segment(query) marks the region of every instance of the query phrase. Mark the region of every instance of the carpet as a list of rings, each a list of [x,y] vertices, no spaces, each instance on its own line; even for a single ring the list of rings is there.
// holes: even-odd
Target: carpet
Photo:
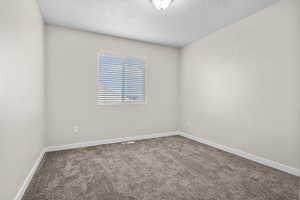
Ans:
[[[120,143],[95,146],[47,153],[24,195],[23,200],[299,200],[299,178],[214,148],[199,143],[180,136],[167,137],[137,141],[132,144],[124,144]]]

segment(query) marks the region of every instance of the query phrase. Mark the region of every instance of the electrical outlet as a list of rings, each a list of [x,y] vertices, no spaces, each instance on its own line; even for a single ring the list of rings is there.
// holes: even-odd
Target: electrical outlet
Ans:
[[[191,125],[191,122],[189,121],[186,122],[186,126],[188,129]]]
[[[73,126],[73,132],[76,134],[78,134],[80,130],[79,127],[80,126]]]

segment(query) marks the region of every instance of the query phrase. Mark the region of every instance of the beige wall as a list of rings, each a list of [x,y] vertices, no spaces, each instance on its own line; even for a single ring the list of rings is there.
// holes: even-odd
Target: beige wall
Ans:
[[[300,36],[300,0],[283,0],[278,3],[240,22],[193,43],[182,50],[181,81],[181,129],[196,136],[224,145],[235,148],[300,169]]]
[[[180,57],[177,49],[51,26],[46,26],[46,45],[47,137],[47,145],[56,145],[146,134],[178,129],[178,116],[180,116],[180,126],[182,130],[197,136],[295,167],[300,169],[300,37],[300,0],[283,0],[278,3],[238,23],[193,43],[181,50],[181,69],[178,71]],[[35,1],[2,0],[0,7],[0,155],[1,160],[0,171],[0,199],[13,199],[44,145],[43,123],[44,119],[44,109],[43,24]],[[115,54],[146,58],[148,66],[148,80],[147,89],[148,105],[126,105],[104,106],[96,105],[96,56],[97,52],[107,52]],[[73,133],[73,126],[79,126],[79,133]],[[180,112],[178,115],[178,100],[180,96]],[[180,95],[177,91],[180,85]]]
[[[0,189],[0,200],[9,200],[13,199],[39,155],[43,146],[43,118],[44,96],[43,37],[43,24],[36,1],[34,0],[21,1],[17,0],[1,0],[0,3]]]
[[[55,145],[114,138],[147,134],[173,130],[177,130],[178,68],[178,59],[179,51],[176,49],[118,38],[52,26],[46,26],[46,32],[47,96],[47,131],[47,137],[48,145]],[[106,52],[114,54],[143,58],[147,58],[147,99],[148,103],[145,105],[119,105],[105,106],[96,104],[96,75],[97,53]],[[73,126],[79,126],[80,131],[77,134],[73,132]]]

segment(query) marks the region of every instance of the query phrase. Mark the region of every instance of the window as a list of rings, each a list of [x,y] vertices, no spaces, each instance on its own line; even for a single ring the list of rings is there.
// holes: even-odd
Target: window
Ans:
[[[106,54],[102,54],[98,56],[97,77],[97,84],[98,90],[97,103],[100,104],[138,103],[145,103],[145,61],[141,59],[115,56]]]

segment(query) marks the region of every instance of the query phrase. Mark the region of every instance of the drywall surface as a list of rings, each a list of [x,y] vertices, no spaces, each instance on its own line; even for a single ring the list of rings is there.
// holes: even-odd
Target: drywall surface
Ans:
[[[112,37],[47,25],[46,28],[46,66],[47,108],[47,141],[48,145],[56,145],[65,144],[103,139],[110,139],[129,136],[141,135],[166,131],[176,130],[178,123],[178,63],[179,49],[166,47]],[[97,93],[96,77],[97,53],[109,53],[115,55],[128,56],[146,59],[147,67],[147,81],[146,86],[147,100],[147,104],[117,105],[97,105],[96,101]],[[77,126],[77,132],[72,129]]]
[[[35,0],[22,1],[16,0],[2,0],[0,3],[0,164],[0,199],[7,200],[13,199],[39,155],[44,144],[43,126],[44,122],[44,65],[43,58],[44,47],[43,34],[44,26],[40,15],[38,6]]]
[[[181,82],[180,99],[180,123],[181,129],[196,136],[227,146],[238,149],[296,168],[300,168],[300,29],[300,0],[283,0],[265,9],[250,17],[211,35],[203,39],[199,40],[181,50],[182,55],[180,74]]]

